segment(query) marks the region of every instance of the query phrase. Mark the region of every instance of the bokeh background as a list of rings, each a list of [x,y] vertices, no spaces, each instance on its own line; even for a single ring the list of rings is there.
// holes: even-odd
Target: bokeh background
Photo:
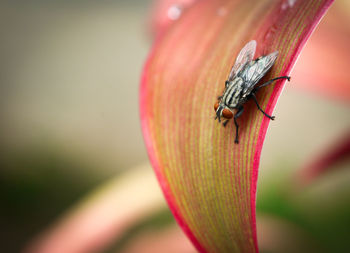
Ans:
[[[141,69],[151,43],[146,24],[149,14],[150,1],[124,0],[119,1],[97,0],[84,1],[40,0],[29,1],[0,1],[0,29],[1,33],[0,60],[0,136],[1,140],[0,183],[1,206],[0,211],[0,243],[2,252],[18,252],[25,242],[47,225],[65,209],[97,185],[122,170],[134,167],[147,159],[140,129],[138,107],[138,89]]]
[[[141,70],[152,41],[148,28],[151,0],[79,0],[74,1],[62,0],[0,1],[0,119],[0,243],[2,252],[18,252],[34,237],[58,218],[67,209],[99,185],[120,173],[147,162],[147,156],[141,133],[138,108],[138,90]],[[300,167],[350,128],[349,108],[346,103],[328,99],[294,87],[292,82],[287,84],[275,111],[276,119],[270,125],[262,155],[258,189],[262,189],[278,175],[285,173],[279,169],[290,170]],[[348,187],[344,192],[350,192]],[[346,179],[350,178],[349,172]]]

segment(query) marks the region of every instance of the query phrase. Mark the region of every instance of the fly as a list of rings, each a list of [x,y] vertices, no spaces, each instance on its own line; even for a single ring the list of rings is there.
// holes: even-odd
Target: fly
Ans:
[[[216,112],[216,118],[221,123],[221,116],[227,120],[223,123],[224,127],[232,117],[236,127],[236,132],[235,143],[239,143],[238,132],[239,124],[238,126],[237,118],[241,116],[244,110],[243,106],[248,99],[253,99],[256,104],[258,109],[267,117],[273,121],[275,117],[268,114],[261,108],[256,98],[255,93],[262,88],[280,79],[288,79],[290,82],[290,76],[282,76],[274,78],[259,86],[255,87],[259,81],[268,71],[272,67],[276,60],[278,55],[278,50],[270,54],[261,56],[253,60],[257,44],[255,40],[252,40],[243,47],[238,55],[229,75],[229,76],[225,83],[225,89],[222,96],[218,97],[218,101],[215,103],[214,108]]]

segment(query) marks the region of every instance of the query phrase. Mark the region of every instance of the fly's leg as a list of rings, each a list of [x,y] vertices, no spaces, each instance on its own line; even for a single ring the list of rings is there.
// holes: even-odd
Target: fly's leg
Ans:
[[[223,124],[224,127],[226,127],[226,126],[229,121],[228,118]]]
[[[239,143],[238,132],[239,126],[237,120],[237,118],[241,116],[243,112],[244,109],[242,105],[241,107],[239,107],[237,112],[236,113],[234,117],[234,121],[236,128],[236,132],[235,143],[237,144]]]
[[[259,90],[259,89],[268,85],[277,80],[282,79],[288,79],[286,80],[290,81],[290,77],[288,76],[280,76],[282,77],[277,77],[270,80],[263,84],[258,87],[255,88],[253,92],[255,92]]]
[[[258,102],[254,93],[253,92],[250,96],[252,97],[256,104],[259,110],[267,117],[272,120],[276,119],[275,118],[275,116],[272,116],[268,114],[263,110],[262,109],[258,103]]]
[[[221,100],[223,96],[218,96],[217,99],[220,100]]]
[[[252,97],[256,104],[259,110],[267,117],[272,120],[276,119],[275,118],[275,117],[268,114],[263,110],[262,109],[258,103],[258,102],[255,96],[255,92],[256,92],[263,87],[267,86],[268,85],[277,80],[282,79],[288,79],[286,80],[290,81],[290,77],[288,76],[281,76],[272,79],[263,84],[258,87],[254,88],[251,94],[250,93],[250,97]]]

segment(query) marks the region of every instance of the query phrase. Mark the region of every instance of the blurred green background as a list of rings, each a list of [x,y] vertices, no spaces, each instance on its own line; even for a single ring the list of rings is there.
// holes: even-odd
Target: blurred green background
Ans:
[[[110,0],[71,1],[55,0],[29,1],[0,1],[0,24],[1,30],[0,59],[0,139],[0,206],[0,243],[2,252],[17,252],[31,239],[50,224],[70,206],[107,179],[126,169],[130,169],[147,160],[139,123],[138,102],[138,90],[141,70],[151,44],[147,23],[150,13],[151,0],[144,1]],[[292,170],[300,166],[323,149],[350,126],[350,119],[347,105],[322,98],[293,88],[288,82],[274,113],[277,120],[271,123],[263,150],[259,180],[259,189],[265,189],[276,174],[283,174],[280,169]],[[267,200],[261,209],[269,209]]]

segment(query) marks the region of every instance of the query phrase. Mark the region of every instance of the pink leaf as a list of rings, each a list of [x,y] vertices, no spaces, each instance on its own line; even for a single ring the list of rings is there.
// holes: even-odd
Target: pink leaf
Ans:
[[[257,252],[255,207],[257,176],[261,150],[269,122],[250,101],[245,106],[245,111],[240,119],[240,144],[234,144],[235,128],[231,121],[225,129],[214,120],[213,106],[223,89],[225,81],[235,58],[239,51],[248,41],[255,39],[258,44],[256,56],[279,50],[279,56],[274,66],[264,80],[274,77],[288,74],[307,39],[333,0],[287,1],[207,0],[194,3],[172,27],[157,40],[147,62],[143,73],[140,100],[142,127],[149,156],[169,205],[178,222],[200,252]],[[283,87],[284,81],[279,81],[274,85],[268,86],[259,91],[258,100],[267,113],[271,114]]]

